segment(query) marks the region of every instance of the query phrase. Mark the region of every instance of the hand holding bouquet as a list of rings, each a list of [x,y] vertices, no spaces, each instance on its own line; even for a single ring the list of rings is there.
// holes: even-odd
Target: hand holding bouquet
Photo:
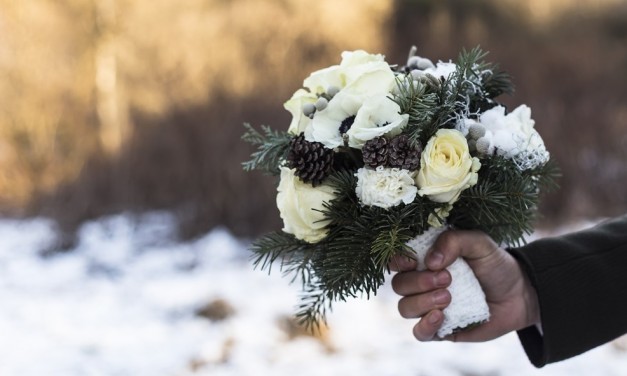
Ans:
[[[498,242],[508,245],[521,243],[524,233],[531,233],[540,190],[554,186],[555,168],[531,117],[531,111],[525,104],[509,112],[495,100],[500,95],[514,91],[509,76],[495,65],[484,62],[485,54],[478,49],[461,53],[456,63],[432,61],[416,56],[414,47],[405,66],[389,65],[382,55],[373,55],[363,51],[343,52],[341,63],[312,73],[284,106],[293,116],[287,132],[275,131],[263,126],[261,134],[249,125],[243,139],[258,146],[250,161],[243,164],[246,170],[258,169],[279,177],[277,204],[284,225],[283,230],[265,236],[252,244],[256,265],[269,270],[273,262],[279,260],[284,273],[302,281],[304,294],[297,316],[308,325],[324,318],[332,302],[350,297],[374,294],[383,282],[389,261],[397,254],[418,259],[420,269],[427,251],[439,233],[449,228],[482,230]],[[453,281],[450,287],[453,302],[444,312],[445,321],[438,335],[443,336],[472,324],[489,320],[489,313],[481,288],[469,267],[461,259],[449,268]]]

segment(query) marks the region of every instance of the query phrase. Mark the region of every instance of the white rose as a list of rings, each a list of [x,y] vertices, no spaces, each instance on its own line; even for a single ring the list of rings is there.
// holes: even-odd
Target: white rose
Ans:
[[[357,114],[362,105],[364,99],[360,96],[351,95],[345,92],[340,92],[332,99],[324,110],[316,112],[311,125],[313,141],[320,142],[324,144],[327,148],[335,148],[343,144],[343,134],[353,126]]]
[[[417,188],[414,182],[414,173],[407,170],[395,168],[386,168],[379,166],[375,170],[364,168],[359,169],[356,174],[358,178],[356,189],[357,196],[363,205],[375,206],[387,209],[401,203],[410,204],[415,199],[417,192]]]
[[[426,195],[433,201],[452,204],[458,199],[462,191],[476,184],[478,177],[477,172],[481,166],[479,160],[470,156],[467,141],[461,132],[453,129],[440,129],[428,142],[421,156],[421,166],[416,179],[417,184],[420,189],[417,194]]]
[[[350,147],[361,149],[367,141],[379,136],[386,134],[393,136],[398,135],[407,123],[409,118],[408,114],[400,114],[400,108],[397,103],[385,95],[380,95],[366,99],[358,111],[353,124],[347,133]]]
[[[303,114],[302,108],[305,103],[315,103],[317,99],[317,96],[303,89],[298,89],[293,95],[290,100],[284,103],[284,108],[292,114],[292,120],[287,132],[298,136],[301,133],[305,133],[306,140],[311,138],[311,119]]]
[[[510,158],[521,158],[526,160],[527,167],[533,167],[547,162],[549,158],[549,154],[540,135],[534,128],[535,122],[531,117],[531,109],[525,105],[521,105],[506,116],[504,107],[498,106],[486,111],[480,115],[479,122],[487,129],[486,137],[496,150],[497,154]]]
[[[325,185],[314,187],[301,181],[290,168],[281,167],[281,173],[277,196],[276,200],[280,215],[284,223],[283,231],[292,234],[297,238],[310,243],[316,243],[325,237],[328,232],[327,226],[330,222],[324,219],[324,215],[319,211],[323,209],[323,203],[328,202],[335,197],[333,189],[329,186]]]

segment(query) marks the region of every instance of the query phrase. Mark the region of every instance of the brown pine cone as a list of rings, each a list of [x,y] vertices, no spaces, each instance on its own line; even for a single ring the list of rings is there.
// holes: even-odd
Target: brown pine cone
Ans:
[[[295,170],[295,175],[299,177],[304,183],[311,183],[314,187],[321,184],[324,179],[329,175],[333,163],[333,150],[324,147],[323,143],[306,141],[303,132],[300,135],[293,138],[290,142],[290,147],[287,157],[287,166]]]
[[[388,156],[388,142],[386,138],[382,136],[380,136],[366,142],[362,148],[362,152],[364,164],[370,167],[375,168],[379,166],[385,166],[387,162]]]
[[[419,145],[416,147],[412,147],[407,135],[399,135],[392,138],[389,143],[388,152],[388,166],[393,167],[400,168],[412,171],[418,170],[420,166],[420,160],[422,151],[422,147]]]

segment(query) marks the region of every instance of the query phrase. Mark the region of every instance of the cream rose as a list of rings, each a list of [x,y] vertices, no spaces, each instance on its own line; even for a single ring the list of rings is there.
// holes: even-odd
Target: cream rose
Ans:
[[[324,220],[323,214],[319,211],[323,209],[323,203],[332,200],[335,196],[332,188],[325,185],[314,187],[301,181],[290,168],[281,167],[281,173],[277,196],[276,200],[280,215],[284,223],[283,231],[292,234],[297,238],[310,243],[316,243],[325,237],[328,231],[326,227],[330,221]]]
[[[418,195],[427,195],[432,201],[452,204],[458,199],[462,191],[476,184],[478,177],[477,171],[481,168],[479,160],[470,156],[467,141],[461,132],[453,129],[440,129],[428,142],[421,156],[421,167],[416,178],[416,183],[419,188]]]

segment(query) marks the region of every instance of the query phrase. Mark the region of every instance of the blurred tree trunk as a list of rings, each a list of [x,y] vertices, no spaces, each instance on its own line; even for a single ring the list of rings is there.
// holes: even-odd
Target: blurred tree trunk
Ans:
[[[117,40],[117,25],[116,0],[94,0],[94,6],[96,22],[95,57],[95,75],[96,103],[99,126],[99,137],[102,148],[105,152],[113,154],[118,152],[129,131],[127,104],[120,86],[121,80],[118,79]]]

